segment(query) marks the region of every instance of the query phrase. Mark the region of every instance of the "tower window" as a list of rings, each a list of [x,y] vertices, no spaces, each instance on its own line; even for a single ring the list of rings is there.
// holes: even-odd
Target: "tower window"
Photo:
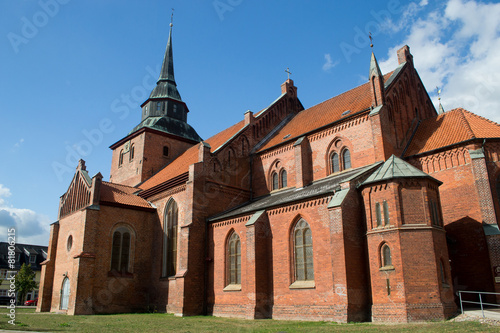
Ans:
[[[391,251],[390,247],[386,244],[384,244],[381,249],[381,266],[387,268],[392,268],[392,258]]]
[[[135,146],[132,144],[130,148],[129,162],[130,160],[131,162],[134,158],[135,150]]]
[[[169,155],[169,148],[166,146],[164,146],[163,149],[163,156],[165,156],[165,157]]]
[[[390,222],[389,217],[389,212],[388,205],[386,200],[384,200],[383,203],[384,222],[384,225],[387,226],[388,226]]]
[[[119,159],[118,167],[119,165],[119,167],[122,166],[123,162],[123,159],[124,153],[122,149],[120,152]]]
[[[380,203],[378,201],[375,205],[376,216],[377,226],[377,227],[382,226],[382,222],[381,211]]]
[[[156,107],[157,105],[156,109],[157,111],[161,111],[161,102],[157,102]]]

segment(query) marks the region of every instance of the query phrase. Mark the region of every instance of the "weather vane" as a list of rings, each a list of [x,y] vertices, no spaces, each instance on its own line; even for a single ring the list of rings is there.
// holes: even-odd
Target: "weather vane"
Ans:
[[[440,95],[441,93],[441,89],[438,89],[440,88],[436,86],[436,90],[438,97],[438,101],[442,100],[441,99]]]
[[[373,47],[373,40],[371,32],[369,32],[370,46],[372,49]]]
[[[292,74],[289,70],[288,66],[287,69],[285,71],[288,75],[288,79],[290,79],[290,75]]]
[[[170,26],[173,26],[173,20],[174,8],[172,8],[171,19]]]

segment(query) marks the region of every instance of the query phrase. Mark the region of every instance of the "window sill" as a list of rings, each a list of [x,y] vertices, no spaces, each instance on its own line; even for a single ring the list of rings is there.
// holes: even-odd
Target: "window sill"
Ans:
[[[223,290],[224,291],[241,291],[241,284],[230,284],[226,286]]]
[[[394,266],[390,265],[388,266],[384,266],[379,268],[380,271],[393,271],[395,270]]]
[[[315,287],[315,281],[313,280],[309,280],[311,281],[296,281],[289,286],[290,289],[314,289]]]

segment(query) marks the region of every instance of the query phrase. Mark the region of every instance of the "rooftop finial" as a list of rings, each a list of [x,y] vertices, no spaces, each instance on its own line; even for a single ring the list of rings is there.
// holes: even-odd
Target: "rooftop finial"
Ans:
[[[173,20],[174,8],[172,8],[171,18],[170,27],[174,26],[173,25]]]
[[[288,81],[290,79],[290,75],[292,74],[287,66],[287,69],[285,71],[288,75]]]
[[[436,90],[438,97],[438,104],[439,102],[438,110],[438,114],[440,114],[444,113],[444,109],[441,103],[441,99],[440,95],[441,93],[441,89],[438,89],[440,88],[436,86]]]
[[[370,46],[373,50],[373,40],[371,32],[369,32]]]

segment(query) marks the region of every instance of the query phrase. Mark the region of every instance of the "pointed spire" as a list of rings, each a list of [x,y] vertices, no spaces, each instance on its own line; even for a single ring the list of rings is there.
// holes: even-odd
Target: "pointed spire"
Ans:
[[[173,56],[172,43],[172,26],[173,28],[172,17],[171,19],[169,34],[167,45],[161,69],[159,78],[157,82],[157,86],[153,90],[150,95],[150,98],[168,98],[172,99],[183,102],[177,89],[174,74]]]
[[[371,56],[370,69],[369,75],[370,81],[373,76],[382,78],[383,81],[383,76],[375,56],[373,52],[372,52]]]
[[[173,63],[172,37],[172,31],[173,23],[170,23],[170,28],[168,40],[166,49],[161,70],[160,75],[158,82],[163,81],[169,81],[174,84],[175,84],[174,70]]]

